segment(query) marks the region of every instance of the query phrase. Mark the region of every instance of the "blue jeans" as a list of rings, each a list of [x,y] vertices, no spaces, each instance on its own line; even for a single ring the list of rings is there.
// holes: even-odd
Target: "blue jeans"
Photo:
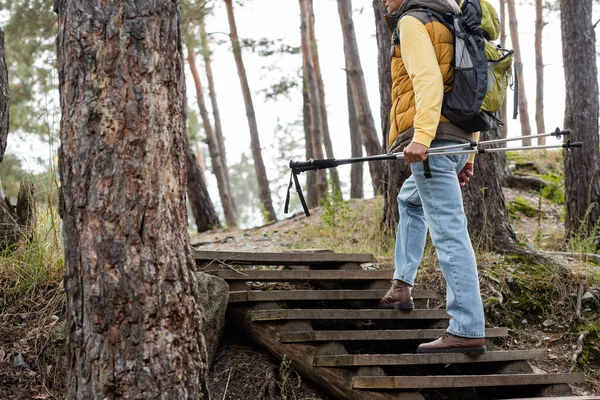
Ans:
[[[397,199],[400,217],[395,248],[395,269],[394,279],[413,285],[423,253],[428,229],[439,260],[441,269],[447,283],[447,312],[451,316],[448,332],[454,335],[471,338],[484,338],[484,314],[479,285],[475,256],[467,229],[467,219],[464,212],[462,194],[457,175],[468,161],[468,155],[432,156],[428,157],[432,178],[424,178],[424,162],[411,163],[412,176],[404,182]],[[444,140],[434,140],[430,148],[452,145],[457,143]]]

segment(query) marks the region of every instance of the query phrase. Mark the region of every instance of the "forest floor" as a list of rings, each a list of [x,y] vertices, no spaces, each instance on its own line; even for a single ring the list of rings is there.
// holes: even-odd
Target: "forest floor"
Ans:
[[[477,257],[488,326],[507,326],[511,335],[494,343],[502,349],[548,349],[549,359],[531,363],[540,372],[565,373],[575,366],[575,371],[586,373],[586,384],[572,386],[574,393],[581,395],[600,395],[600,270],[595,263],[582,261],[577,256],[556,256],[557,266],[532,264],[520,257],[478,249]],[[66,373],[65,346],[65,302],[61,271],[28,287],[26,292],[14,292],[19,283],[7,281],[0,262],[0,400],[63,399]],[[349,253],[371,253],[377,257],[376,269],[393,269],[392,253],[393,238],[382,233],[379,227],[383,200],[378,197],[373,199],[348,201],[332,200],[313,212],[309,219],[300,214],[267,226],[244,230],[219,230],[192,236],[191,242],[198,249],[245,251],[283,251],[300,248],[323,249]],[[244,400],[251,398],[261,399],[270,392],[282,399],[327,399],[326,395],[295,372],[287,361],[281,362],[254,345],[250,339],[240,336],[226,325],[224,337],[210,372],[210,385],[214,399]],[[539,192],[505,188],[504,192],[510,210],[512,226],[523,245],[546,251],[589,252],[589,244],[582,238],[564,249],[563,206],[541,197]],[[416,284],[421,289],[432,289],[444,294],[445,287],[433,248],[428,244]],[[583,331],[588,331],[582,352],[576,363],[572,361],[578,338]]]

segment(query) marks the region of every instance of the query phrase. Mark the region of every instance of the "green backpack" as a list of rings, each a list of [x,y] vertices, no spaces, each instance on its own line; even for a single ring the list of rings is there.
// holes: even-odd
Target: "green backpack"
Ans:
[[[491,41],[499,39],[500,31],[499,19],[492,5],[485,0],[464,0],[460,5],[462,13],[442,15],[432,10],[419,8],[406,10],[405,14],[417,11],[426,13],[444,23],[454,35],[454,75],[451,89],[445,93],[442,110],[442,114],[454,124],[468,132],[485,131],[491,129],[494,123],[504,124],[496,116],[505,99],[512,73],[513,59],[513,51],[504,49]]]

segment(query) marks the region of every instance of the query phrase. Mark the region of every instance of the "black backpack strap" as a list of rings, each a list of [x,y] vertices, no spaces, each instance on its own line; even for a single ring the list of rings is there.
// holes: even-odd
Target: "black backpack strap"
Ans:
[[[408,10],[401,15],[401,19],[405,15],[412,13],[424,13],[436,19],[443,24],[454,34],[454,26],[449,21],[449,19],[452,19],[456,16],[453,14],[447,14],[443,15],[437,12],[427,8],[413,8]]]

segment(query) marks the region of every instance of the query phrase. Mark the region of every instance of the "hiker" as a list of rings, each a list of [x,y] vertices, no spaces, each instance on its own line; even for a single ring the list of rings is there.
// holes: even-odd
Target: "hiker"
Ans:
[[[378,304],[379,308],[414,309],[411,292],[423,253],[428,229],[439,259],[440,266],[447,283],[447,311],[451,318],[446,332],[436,340],[419,345],[417,353],[441,352],[484,353],[484,315],[475,256],[467,229],[467,220],[464,212],[461,186],[467,184],[473,175],[473,155],[455,155],[427,157],[427,149],[479,140],[478,133],[468,132],[449,122],[441,113],[444,94],[453,83],[453,33],[440,21],[424,10],[414,11],[425,8],[440,14],[461,13],[455,0],[381,0],[387,7],[386,21],[394,36],[394,45],[391,52],[392,100],[389,140],[390,152],[403,151],[405,160],[411,169],[412,176],[404,182],[397,199],[400,217],[395,248],[395,272],[392,287]]]

